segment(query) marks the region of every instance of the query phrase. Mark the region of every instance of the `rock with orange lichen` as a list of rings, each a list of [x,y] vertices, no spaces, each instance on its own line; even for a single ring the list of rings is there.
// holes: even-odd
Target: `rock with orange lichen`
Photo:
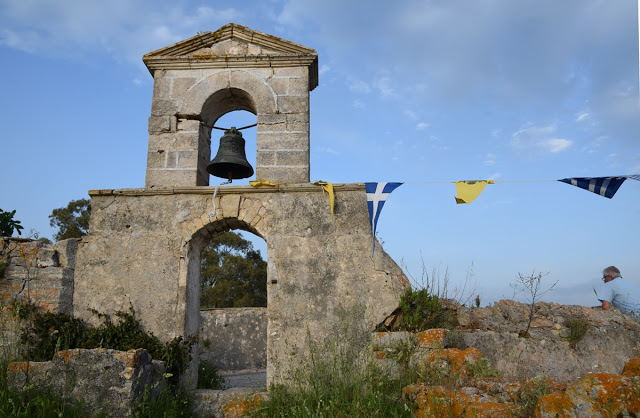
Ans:
[[[137,402],[148,391],[152,398],[160,392],[164,384],[162,378],[164,367],[162,362],[154,361],[145,349],[130,350],[126,352],[102,348],[98,349],[77,349],[58,351],[51,362],[19,362],[9,363],[8,382],[10,389],[17,392],[28,386],[32,386],[61,395],[66,398],[82,401],[88,415],[94,415],[103,411],[108,416],[120,417],[129,415]]]
[[[624,367],[622,373],[620,373],[624,376],[631,377],[640,377],[640,356],[636,356],[628,361]]]
[[[476,364],[479,359],[482,358],[482,353],[473,346],[464,350],[454,348],[438,349],[426,352],[418,350],[412,355],[410,363],[416,367],[423,368],[437,369],[446,374],[462,373],[466,373],[465,364]]]
[[[596,373],[585,375],[567,387],[566,392],[555,392],[540,398],[534,415],[541,418],[552,417],[580,417],[584,416],[595,417],[608,417],[612,416],[631,417],[640,415],[640,377],[632,377],[601,373]]]
[[[447,347],[447,341],[448,331],[445,329],[431,329],[422,331],[417,334],[417,346],[424,349],[435,349]]]
[[[193,392],[193,416],[200,417],[232,418],[250,415],[254,411],[261,406],[268,395],[266,391],[262,390],[258,391],[250,388],[233,388],[224,390],[216,390],[200,389]]]
[[[465,393],[461,391],[456,391],[437,386],[416,385],[403,388],[403,395],[408,399],[416,403],[417,408],[416,415],[418,417],[453,416],[458,417],[492,417],[496,418],[517,416],[518,407],[514,403],[508,402],[500,402],[489,396],[482,396]]]

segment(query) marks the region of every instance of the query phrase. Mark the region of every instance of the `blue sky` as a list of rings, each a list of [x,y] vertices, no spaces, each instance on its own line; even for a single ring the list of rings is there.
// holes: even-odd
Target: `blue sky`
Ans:
[[[89,189],[143,187],[153,80],[142,63],[141,55],[232,21],[313,48],[319,53],[320,82],[311,95],[311,179],[334,182],[397,181],[410,183],[483,179],[496,179],[471,205],[455,205],[455,184],[405,184],[393,192],[382,213],[377,232],[387,251],[417,277],[422,265],[450,275],[451,287],[460,286],[470,270],[483,304],[511,295],[517,273],[548,272],[545,282],[559,284],[545,299],[563,303],[597,305],[590,286],[606,265],[617,265],[626,278],[640,285],[640,259],[636,243],[640,232],[640,182],[628,179],[611,200],[559,182],[499,183],[503,180],[553,180],[568,177],[640,174],[640,104],[638,80],[638,3],[634,0],[556,0],[324,1],[281,0],[200,2],[176,0],[113,0],[109,2],[81,0],[0,0],[1,121],[0,208],[13,211],[25,227],[51,238],[48,215],[71,200],[86,197]],[[255,133],[245,131],[250,162],[255,162]],[[229,116],[218,125],[255,121],[254,115]]]

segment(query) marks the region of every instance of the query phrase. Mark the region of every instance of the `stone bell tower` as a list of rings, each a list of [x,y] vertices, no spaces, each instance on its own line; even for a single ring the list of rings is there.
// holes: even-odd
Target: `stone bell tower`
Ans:
[[[256,180],[268,180],[274,183],[309,183],[309,92],[318,85],[317,53],[313,49],[235,24],[228,24],[214,32],[205,32],[143,56],[143,60],[154,78],[154,88],[149,126],[149,141],[145,188],[164,188],[209,186],[209,177],[206,167],[211,157],[212,128],[221,116],[235,110],[245,110],[257,115],[257,162],[249,161],[256,169]],[[217,138],[214,134],[214,152],[217,147]]]

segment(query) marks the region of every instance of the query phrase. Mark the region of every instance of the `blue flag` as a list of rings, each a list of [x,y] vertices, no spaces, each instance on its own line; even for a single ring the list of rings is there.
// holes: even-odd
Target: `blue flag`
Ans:
[[[601,177],[586,177],[568,178],[557,180],[592,192],[607,198],[611,199],[627,178],[631,178],[636,180],[640,180],[640,175],[627,175],[629,176]]]
[[[370,222],[371,226],[373,243],[372,252],[372,257],[375,249],[375,237],[378,219],[383,206],[389,194],[403,183],[382,182],[378,183],[373,182],[369,182],[365,184]]]

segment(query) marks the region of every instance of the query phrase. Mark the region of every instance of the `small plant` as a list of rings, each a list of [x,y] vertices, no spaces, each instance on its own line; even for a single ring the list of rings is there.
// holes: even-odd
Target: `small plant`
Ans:
[[[535,269],[529,276],[525,276],[520,273],[518,273],[515,284],[510,284],[514,292],[514,296],[524,291],[526,300],[529,304],[529,314],[527,320],[527,324],[526,328],[520,335],[525,336],[529,336],[528,332],[535,313],[535,305],[543,295],[553,290],[558,281],[555,282],[545,290],[541,291],[540,287],[542,283],[542,279],[550,273],[540,273],[536,274]]]
[[[490,377],[500,377],[500,370],[496,369],[489,366],[487,360],[483,358],[479,358],[476,363],[468,363],[465,365],[474,378],[479,379]]]
[[[204,360],[200,362],[198,370],[198,378],[197,389],[223,389],[225,385],[224,379],[219,373],[216,366],[207,360]]]
[[[24,229],[20,221],[14,219],[15,214],[16,210],[10,212],[0,209],[0,236],[5,237],[9,237],[13,235],[14,231],[21,235],[21,230]]]
[[[569,334],[567,337],[567,339],[571,348],[575,349],[577,344],[584,336],[587,332],[589,328],[590,324],[587,320],[582,318],[573,317],[566,319],[566,325],[569,330]]]
[[[429,294],[427,289],[415,290],[409,289],[401,296],[400,303],[400,307],[403,315],[403,319],[408,331],[415,331],[421,329],[427,329],[432,324],[436,323],[442,308],[440,301],[437,295],[433,295]]]
[[[534,411],[538,403],[539,398],[552,392],[543,376],[539,376],[524,382],[517,394],[517,403],[520,407],[520,411],[519,416],[524,416],[529,417],[533,416]]]

